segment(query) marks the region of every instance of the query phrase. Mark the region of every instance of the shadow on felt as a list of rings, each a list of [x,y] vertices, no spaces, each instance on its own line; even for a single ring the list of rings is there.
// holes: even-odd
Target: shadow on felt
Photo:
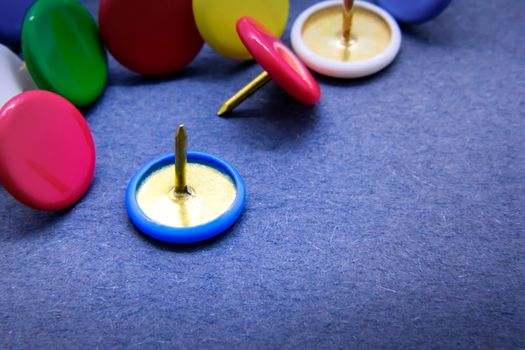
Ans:
[[[71,211],[72,207],[57,211],[46,211],[36,210],[28,207],[14,199],[3,188],[0,192],[4,192],[6,197],[11,197],[6,199],[7,207],[5,211],[8,215],[2,219],[3,225],[7,224],[8,221],[15,224],[6,226],[16,226],[18,230],[9,232],[3,231],[2,235],[5,238],[25,239],[31,236],[41,234],[43,229],[53,226],[56,223],[61,220]]]
[[[225,122],[229,123],[241,140],[245,140],[247,144],[256,146],[265,149],[299,145],[307,135],[315,132],[315,126],[321,116],[318,106],[308,106],[299,102],[289,95],[279,86],[274,82],[270,82],[241,104],[234,110],[221,117]]]
[[[198,74],[198,70],[193,67],[187,67],[174,73],[168,75],[156,76],[144,76],[129,70],[122,66],[117,67],[111,66],[108,73],[108,86],[144,86],[153,85],[174,80],[179,80],[191,78]]]
[[[19,228],[16,233],[17,237],[15,238],[25,238],[29,235],[36,234],[40,231],[53,225],[57,222],[64,219],[75,207],[80,206],[82,202],[89,200],[89,194],[98,182],[97,176],[94,176],[92,182],[86,191],[78,201],[65,209],[53,211],[48,211],[33,209],[19,202],[13,197],[0,185],[0,196],[4,195],[9,198],[5,201],[8,203],[6,212],[10,214],[5,218],[0,218],[4,224],[8,220],[17,223],[17,228]]]
[[[451,15],[450,8],[436,18],[421,24],[412,24],[398,23],[402,33],[402,36],[415,41],[420,44],[429,46],[450,47],[458,46],[460,43],[456,40],[458,36],[456,32],[459,29],[455,27],[454,19]]]
[[[224,77],[236,75],[248,69],[254,65],[254,61],[238,61],[225,58],[214,52],[208,52],[211,50],[206,50],[206,52],[202,52],[191,62],[186,66],[179,70],[171,74],[156,76],[144,76],[127,69],[112,58],[110,59],[108,69],[108,86],[145,86],[178,80],[191,79],[197,81],[217,81],[224,80]]]

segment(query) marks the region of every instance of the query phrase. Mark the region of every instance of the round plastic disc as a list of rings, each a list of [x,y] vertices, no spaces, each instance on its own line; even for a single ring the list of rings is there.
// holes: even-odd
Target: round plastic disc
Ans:
[[[359,1],[354,2],[350,42],[345,45],[341,36],[343,19],[341,2],[337,0],[321,2],[307,9],[298,17],[293,25],[291,35],[292,47],[302,61],[313,70],[325,75],[340,78],[357,78],[369,75],[377,72],[389,65],[394,59],[399,51],[401,42],[401,32],[395,20],[384,10],[370,3]]]
[[[162,241],[172,243],[193,243],[209,239],[225,231],[235,222],[243,210],[246,192],[244,183],[240,175],[232,165],[212,155],[195,152],[187,152],[187,183],[190,193],[181,195],[174,193],[174,153],[163,156],[143,166],[131,179],[128,185],[126,195],[126,206],[131,220],[138,229],[153,238]]]
[[[99,37],[97,25],[87,10],[75,0],[38,0],[28,11],[24,21],[22,33],[22,49],[25,60],[32,77],[39,88],[55,92],[65,97],[74,104],[78,106],[86,106],[93,102],[102,92],[105,86],[107,75],[107,67],[105,50]]]
[[[430,20],[436,17],[445,10],[452,0],[377,0],[378,5],[382,7],[398,20],[401,22],[412,24],[419,24]]]
[[[275,37],[260,24],[253,19],[248,17],[241,17],[237,23],[237,31],[243,43],[254,58],[282,88],[295,98],[303,103],[312,105],[318,102],[321,94],[320,87],[309,71],[293,53],[280,40]]]
[[[143,75],[162,75],[175,72],[190,63],[198,53],[203,45],[203,41],[196,26],[193,14],[191,0],[157,0],[153,2],[149,0],[102,0],[99,9],[99,22],[101,35],[104,42],[115,59],[129,69]]]
[[[11,98],[23,91],[37,89],[25,66],[18,56],[6,47],[0,44],[0,77],[2,77],[2,83],[0,86],[0,107]]]
[[[225,56],[230,58],[243,60],[252,58],[249,53],[239,39],[236,30],[236,24],[239,18],[243,16],[249,16],[261,23],[275,36],[280,37],[284,30],[288,18],[289,0],[245,0],[241,1],[237,0],[193,0],[193,8],[196,22],[199,30],[206,43],[216,51]]]
[[[0,3],[0,43],[2,43],[11,46],[18,46],[20,43],[20,34],[24,17],[27,10],[35,0],[2,0]]]
[[[80,112],[69,101],[58,95],[47,91],[36,90],[21,93],[6,103],[0,110],[0,180],[10,194],[23,203],[35,209],[48,210],[60,210],[77,202],[87,190],[92,180],[95,166],[95,151],[93,139],[89,127]]]

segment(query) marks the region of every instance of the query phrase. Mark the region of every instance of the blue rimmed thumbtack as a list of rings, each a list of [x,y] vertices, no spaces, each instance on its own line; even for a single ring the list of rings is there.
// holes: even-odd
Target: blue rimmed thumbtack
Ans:
[[[225,231],[235,222],[243,210],[246,192],[244,183],[238,171],[226,161],[208,154],[196,152],[187,152],[187,137],[184,125],[179,125],[175,138],[175,153],[165,155],[146,164],[132,177],[127,187],[126,200],[127,211],[132,222],[139,230],[153,238],[170,243],[194,243],[209,239]]]

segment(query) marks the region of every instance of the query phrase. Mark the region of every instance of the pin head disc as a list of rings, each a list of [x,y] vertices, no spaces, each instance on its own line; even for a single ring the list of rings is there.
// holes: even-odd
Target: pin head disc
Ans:
[[[154,1],[146,0],[101,0],[98,19],[102,38],[108,49],[117,61],[129,69],[143,75],[163,75],[175,72],[187,65],[195,58],[203,45],[203,41],[197,29],[193,14],[191,0],[158,0]]]
[[[261,24],[252,18],[248,17],[241,17],[237,23],[237,31],[242,42],[253,57],[276,82],[291,95],[298,100],[306,104],[315,104],[320,98],[321,92],[318,84],[309,71],[288,47],[281,41],[275,37]]]
[[[48,210],[60,210],[72,205],[81,198],[88,188],[92,180],[95,167],[95,151],[93,139],[89,127],[78,109],[63,97],[48,91],[34,90],[21,93],[10,100],[0,110],[0,180],[8,192],[21,202],[35,209]]]
[[[340,0],[332,0],[319,3],[307,9],[297,18],[292,27],[291,40],[293,49],[305,64],[313,70],[325,75],[340,78],[358,78],[375,73],[389,65],[395,58],[399,50],[401,42],[401,32],[395,20],[384,10],[370,3],[361,1],[355,1],[352,18],[351,40],[346,44],[342,38],[343,6]]]
[[[4,0],[0,2],[0,42],[9,46],[18,46],[21,40],[20,35],[24,17],[27,10],[35,0]]]
[[[63,96],[77,106],[85,106],[91,104],[102,92],[105,86],[107,75],[107,67],[105,50],[99,37],[97,25],[88,11],[79,3],[75,0],[40,0],[35,2],[28,11],[23,24],[22,35],[22,51],[31,76],[39,88],[55,92]]]
[[[216,51],[224,56],[235,59],[245,60],[251,58],[249,53],[239,39],[236,30],[236,24],[239,18],[243,16],[249,16],[261,23],[275,36],[280,37],[284,30],[288,18],[289,4],[289,0],[245,0],[241,1],[237,0],[193,0],[193,8],[196,22],[199,30],[206,43]]]
[[[0,107],[11,98],[23,91],[37,89],[24,64],[21,59],[8,48],[0,44],[0,77],[2,77],[2,83],[0,86]]]
[[[170,243],[193,243],[209,239],[223,232],[236,221],[243,209],[245,200],[245,186],[240,174],[227,162],[211,155],[197,152],[187,152],[187,178],[188,192],[181,194],[174,192],[174,153],[165,155],[143,166],[130,180],[126,194],[126,205],[131,221],[139,230],[155,239]]]
[[[453,0],[378,0],[377,3],[399,21],[410,24],[419,24],[430,20],[436,17],[444,11],[451,2]]]

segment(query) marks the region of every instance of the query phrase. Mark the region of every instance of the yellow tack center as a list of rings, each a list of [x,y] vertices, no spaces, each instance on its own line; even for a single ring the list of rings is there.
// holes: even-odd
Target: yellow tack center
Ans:
[[[307,18],[302,29],[302,37],[307,47],[312,51],[319,55],[329,59],[345,62],[349,62],[365,60],[373,57],[385,50],[391,40],[391,32],[389,27],[385,20],[377,14],[363,7],[354,6],[351,31],[351,38],[349,47],[343,44],[342,32],[343,18],[341,5],[320,9]]]
[[[218,217],[230,208],[236,196],[236,188],[230,177],[211,167],[197,163],[188,163],[186,168],[187,176],[187,183],[190,190],[190,194],[178,194],[174,192],[174,182],[175,166],[170,164],[152,173],[143,181],[138,190],[136,196],[139,206],[146,216],[152,220],[164,225],[174,227],[189,227],[201,225],[211,221]]]

